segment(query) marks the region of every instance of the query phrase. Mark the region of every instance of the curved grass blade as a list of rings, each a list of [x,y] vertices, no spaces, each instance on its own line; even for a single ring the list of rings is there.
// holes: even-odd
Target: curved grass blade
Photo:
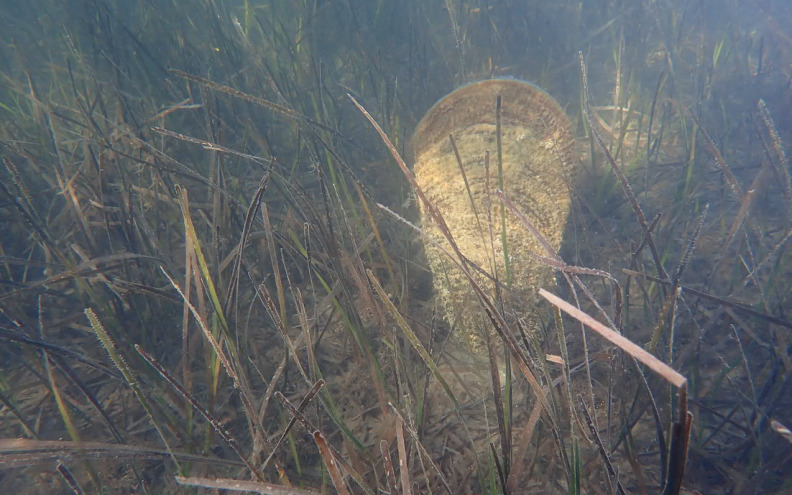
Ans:
[[[199,403],[195,397],[191,394],[168,373],[159,363],[159,362],[142,349],[139,345],[135,345],[135,349],[163,378],[172,387],[200,413],[211,425],[218,434],[223,438],[242,461],[248,468],[260,481],[264,481],[265,479],[261,471],[252,464],[242,452],[237,442],[223,426]]]
[[[401,315],[398,310],[383,289],[371,270],[366,270],[370,282],[408,340],[427,366],[438,380],[446,393],[456,408],[460,407],[457,400],[448,384],[440,372],[436,364],[428,352],[415,334]]]
[[[183,188],[179,188],[179,203],[181,207],[185,229],[185,233],[192,243],[193,248],[197,257],[202,276],[207,287],[211,301],[224,332],[228,333],[228,324],[210,272],[208,264],[202,250],[189,210],[189,202],[187,190]]]
[[[86,308],[84,312],[99,340],[124,378],[148,416],[151,422],[165,446],[178,471],[182,471],[180,464],[165,436],[163,431],[160,427],[153,414],[153,410],[147,399],[138,385],[137,379],[127,365],[123,357],[118,350],[114,342],[109,335],[101,322],[91,308]]]
[[[0,469],[24,467],[34,464],[74,459],[159,459],[176,458],[182,461],[187,462],[220,464],[228,466],[241,466],[241,462],[202,456],[173,451],[167,451],[139,446],[114,444],[99,442],[78,442],[55,440],[7,439],[0,439]]]

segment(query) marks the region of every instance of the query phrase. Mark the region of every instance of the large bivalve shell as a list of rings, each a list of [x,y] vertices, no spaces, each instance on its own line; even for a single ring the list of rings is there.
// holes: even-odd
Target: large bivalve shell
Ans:
[[[538,240],[513,213],[503,206],[495,191],[499,186],[497,132],[499,120],[501,148],[502,189],[555,251],[559,249],[570,208],[570,183],[574,162],[574,141],[569,120],[557,102],[537,86],[518,80],[494,79],[475,83],[459,88],[436,103],[421,120],[411,140],[416,180],[428,199],[441,213],[461,252],[475,267],[470,270],[480,285],[491,295],[495,295],[496,279],[500,284],[507,315],[521,318],[531,327],[538,322],[535,310],[538,288],[550,288],[556,284],[553,269],[530,253],[549,256]],[[436,294],[445,309],[447,320],[456,327],[457,336],[475,355],[485,355],[482,333],[489,326],[467,279],[442,250],[454,252],[421,203],[422,228],[431,242],[424,242]],[[454,138],[468,184],[467,189],[451,144],[450,135]],[[485,171],[485,152],[489,152],[489,173]],[[509,261],[510,274],[506,270],[504,245]]]

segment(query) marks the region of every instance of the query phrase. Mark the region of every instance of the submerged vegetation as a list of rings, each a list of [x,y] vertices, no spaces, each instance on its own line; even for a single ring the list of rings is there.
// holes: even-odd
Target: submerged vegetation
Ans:
[[[788,493],[792,487],[792,316],[792,188],[789,151],[792,140],[792,10],[786,1],[553,1],[418,0],[238,1],[7,0],[0,8],[0,160],[0,484],[17,493],[201,493],[221,489],[268,493],[685,493]],[[559,284],[542,292],[539,323],[512,318],[502,300],[509,281],[468,276],[471,295],[465,311],[481,312],[489,364],[473,368],[446,345],[459,330],[434,295],[419,224],[418,187],[411,179],[408,138],[430,105],[465,82],[509,76],[535,82],[561,103],[576,133],[577,180],[571,186],[571,212],[560,253],[539,253],[556,271]],[[503,215],[520,216],[520,208],[494,187],[489,193]],[[450,251],[449,266],[470,273],[464,252]]]

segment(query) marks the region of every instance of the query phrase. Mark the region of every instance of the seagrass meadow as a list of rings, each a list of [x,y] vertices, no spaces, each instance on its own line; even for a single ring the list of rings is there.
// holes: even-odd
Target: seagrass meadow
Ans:
[[[142,0],[0,0],[0,465],[0,492],[27,494],[139,493],[396,494],[784,494],[792,492],[792,188],[789,153],[792,140],[792,8],[786,0],[553,0]]]

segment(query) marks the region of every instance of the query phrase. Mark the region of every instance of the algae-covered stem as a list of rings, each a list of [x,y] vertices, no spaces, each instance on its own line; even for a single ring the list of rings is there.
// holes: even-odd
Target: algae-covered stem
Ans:
[[[498,187],[501,191],[505,190],[504,186],[502,145],[501,122],[502,95],[498,94],[496,100],[496,106],[495,110],[496,120],[496,142],[497,154],[498,176]],[[505,270],[506,282],[507,286],[511,285],[512,279],[506,232],[506,226],[505,217],[506,213],[503,201],[501,201],[500,206],[501,234],[501,241],[503,252],[503,257]]]

